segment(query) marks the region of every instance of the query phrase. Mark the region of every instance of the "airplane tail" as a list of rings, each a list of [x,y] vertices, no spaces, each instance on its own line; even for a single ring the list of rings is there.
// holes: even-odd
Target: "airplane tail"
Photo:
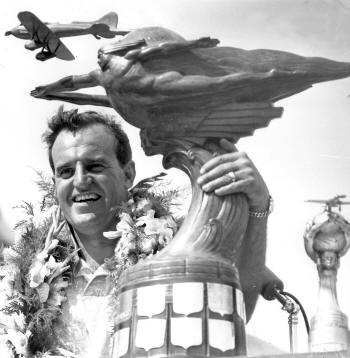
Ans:
[[[101,23],[106,25],[112,28],[116,29],[118,24],[118,15],[114,12],[110,12],[108,13],[99,19],[94,21],[74,21],[71,23],[80,24],[99,24]]]
[[[99,24],[101,23],[107,25],[112,29],[117,29],[118,21],[118,15],[114,12],[110,12],[108,13],[96,21],[94,21],[95,24]]]
[[[115,12],[110,12],[105,15],[99,19],[93,22],[92,21],[92,26],[90,28],[90,32],[97,38],[101,37],[106,38],[113,38],[117,35],[124,35],[130,32],[130,30],[125,30],[117,29],[118,21],[118,16]]]
[[[87,31],[87,33],[90,33],[96,37],[97,39],[101,37],[108,38],[112,38],[118,35],[123,35],[128,34],[129,30],[117,30],[118,22],[118,15],[114,12],[110,12],[105,15],[97,20],[89,22],[74,22],[72,23],[87,24],[92,24]]]

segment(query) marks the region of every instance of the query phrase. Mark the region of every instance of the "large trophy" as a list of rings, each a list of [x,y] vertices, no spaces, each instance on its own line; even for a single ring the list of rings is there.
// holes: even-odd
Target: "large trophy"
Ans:
[[[339,213],[332,211],[332,208],[336,206],[340,207],[344,204],[350,204],[350,202],[344,202],[340,200],[343,196],[337,196],[329,200],[311,200],[308,202],[317,202],[325,204],[325,210],[322,214],[315,217],[307,227],[304,235],[305,249],[310,258],[316,263],[319,276],[319,287],[318,302],[316,312],[311,321],[311,327],[309,337],[309,347],[310,351],[315,352],[336,351],[347,350],[350,345],[348,326],[348,318],[340,309],[337,299],[336,283],[338,270],[340,262],[340,257],[346,253],[350,245],[350,223]]]
[[[210,38],[188,41],[172,31],[157,26],[132,31],[120,41],[101,48],[98,55],[100,68],[82,76],[70,76],[49,85],[37,87],[32,93],[36,98],[57,99],[80,104],[111,106],[129,123],[141,129],[143,147],[147,155],[164,154],[164,167],[175,167],[184,171],[191,179],[193,196],[188,215],[172,242],[161,252],[126,270],[119,279],[117,316],[114,337],[114,357],[171,357],[180,356],[203,357],[222,357],[246,354],[245,331],[245,306],[236,265],[237,258],[248,221],[248,205],[244,194],[221,197],[204,193],[197,183],[200,168],[205,161],[220,153],[219,138],[227,138],[235,142],[241,137],[252,135],[255,129],[267,126],[271,120],[282,116],[282,108],[274,107],[273,103],[310,87],[314,83],[350,76],[350,64],[319,58],[307,58],[288,53],[266,50],[246,51],[238,48],[218,47],[218,41]],[[105,88],[106,96],[69,92],[73,90],[99,85]]]

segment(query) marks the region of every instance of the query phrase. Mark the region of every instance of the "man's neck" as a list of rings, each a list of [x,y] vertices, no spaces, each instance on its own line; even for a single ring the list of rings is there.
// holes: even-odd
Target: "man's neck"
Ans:
[[[114,240],[110,240],[104,237],[102,233],[98,234],[91,235],[87,235],[76,232],[74,233],[79,239],[84,248],[91,258],[99,264],[103,264],[105,259],[113,257],[116,241]]]

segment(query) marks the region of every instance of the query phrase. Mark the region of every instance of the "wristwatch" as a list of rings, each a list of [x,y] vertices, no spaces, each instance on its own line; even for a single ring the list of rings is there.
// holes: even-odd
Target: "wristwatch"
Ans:
[[[272,214],[274,203],[273,199],[270,194],[269,198],[269,202],[267,210],[263,211],[253,211],[249,210],[248,215],[251,217],[260,218],[264,218],[268,217],[271,212]]]

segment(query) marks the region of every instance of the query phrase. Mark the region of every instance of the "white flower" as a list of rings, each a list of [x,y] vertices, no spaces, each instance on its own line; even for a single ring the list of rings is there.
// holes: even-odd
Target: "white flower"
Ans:
[[[55,262],[54,258],[51,255],[48,262],[45,261],[48,256],[49,252],[57,246],[59,242],[57,239],[53,239],[51,243],[39,253],[36,256],[32,263],[29,271],[30,279],[30,287],[35,288],[43,282],[45,277],[49,275],[51,269],[52,269]]]
[[[121,232],[115,231],[109,231],[107,232],[103,232],[103,236],[108,239],[112,240],[117,239],[121,237]]]
[[[0,333],[0,357],[3,358],[15,358],[15,356],[12,350],[7,342],[7,334],[1,335]]]
[[[42,303],[46,302],[49,296],[50,288],[50,287],[46,282],[42,282],[36,289],[37,293],[38,293],[40,302]]]
[[[40,210],[40,208],[38,207],[34,207],[34,216],[32,217],[32,221],[35,226],[35,227],[39,227],[43,225],[47,222],[51,220],[52,216],[52,214],[56,212],[58,210],[58,206],[57,205],[53,205],[48,209],[44,211]]]
[[[17,330],[24,331],[25,329],[25,317],[23,313],[13,313],[8,315],[4,315],[1,317],[0,326],[6,329],[11,329],[17,331]]]
[[[167,242],[172,239],[174,231],[176,230],[176,224],[170,215],[166,217],[164,216],[160,218],[154,218],[155,210],[148,210],[146,215],[139,218],[136,222],[136,226],[141,226],[145,225],[144,230],[145,235],[158,235],[159,239],[163,240]]]
[[[6,273],[2,280],[0,280],[0,291],[3,296],[4,294],[4,299],[6,299],[6,297],[12,297],[15,293],[16,289],[16,285],[18,285],[18,280],[20,276],[20,271],[18,267],[12,264],[5,266],[6,268],[5,273],[6,271]],[[2,302],[3,297],[0,297],[0,302]]]
[[[114,231],[103,232],[103,236],[109,239],[116,239],[121,237],[126,234],[130,233],[131,230],[133,225],[133,221],[131,217],[128,213],[127,213],[122,212],[119,216],[120,220],[116,226],[116,230]]]
[[[23,313],[14,313],[10,315],[10,320],[7,325],[7,330],[6,328],[7,333],[5,336],[8,341],[10,341],[15,348],[17,354],[21,355],[25,355],[28,343],[28,339],[31,334],[31,332],[26,329],[25,317]]]
[[[143,198],[137,202],[136,209],[137,211],[141,211],[145,213],[147,213],[150,209],[151,211],[152,206],[152,202],[148,199]]]
[[[128,213],[121,213],[120,216],[120,220],[118,223],[116,227],[117,231],[130,231],[130,230],[133,225],[133,221],[131,217]]]
[[[141,244],[142,250],[144,253],[148,254],[152,253],[155,248],[156,248],[158,244],[156,239],[154,238],[149,238],[142,240]]]
[[[57,265],[55,259],[51,255],[46,263],[45,261],[43,252],[41,252],[41,253],[37,255],[36,259],[34,259],[29,271],[30,281],[30,287],[35,288],[36,288],[41,284],[44,282],[45,277],[49,276],[52,270],[56,267],[55,264]]]
[[[31,332],[27,330],[24,334],[20,331],[12,329],[8,329],[7,336],[8,340],[12,343],[15,348],[17,354],[25,356],[27,351],[28,341],[29,338],[31,334]]]

